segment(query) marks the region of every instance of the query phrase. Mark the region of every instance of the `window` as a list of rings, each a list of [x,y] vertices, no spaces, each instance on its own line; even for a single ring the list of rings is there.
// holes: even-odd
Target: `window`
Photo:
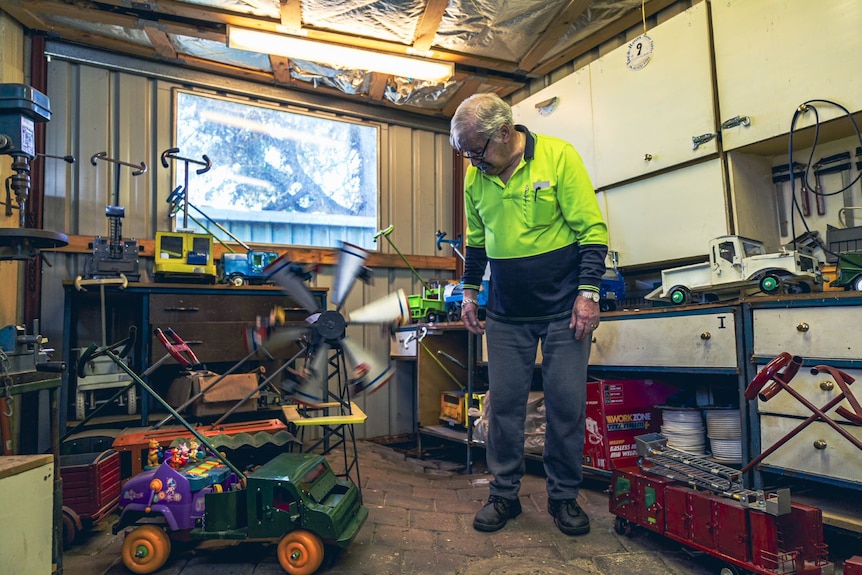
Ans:
[[[378,183],[378,129],[374,125],[289,111],[281,108],[175,90],[175,147],[180,149],[173,158],[174,189],[186,194],[189,203],[187,220],[179,211],[174,225],[182,228],[185,219],[188,228],[230,241],[230,237],[209,220],[214,221],[244,242],[338,248],[343,240],[372,250],[376,248],[373,237],[377,229]],[[210,159],[211,168],[200,175],[195,172],[204,168],[203,155]],[[183,190],[187,177],[189,190]]]

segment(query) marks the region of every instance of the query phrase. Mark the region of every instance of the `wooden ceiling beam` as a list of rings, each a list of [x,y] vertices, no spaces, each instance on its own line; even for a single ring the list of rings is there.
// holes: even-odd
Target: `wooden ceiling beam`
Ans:
[[[529,49],[519,63],[519,69],[529,72],[540,62],[588,8],[593,0],[570,0],[567,6],[563,8],[544,32],[540,34],[538,39]]]
[[[2,5],[2,9],[24,26],[31,29],[42,30],[49,28],[48,23],[34,10],[30,7],[26,7],[19,2]]]
[[[177,58],[177,53],[168,35],[162,30],[152,26],[148,26],[144,25],[144,31],[149,39],[154,49],[162,58],[173,60]]]
[[[426,4],[415,34],[413,44],[413,48],[420,54],[428,51],[432,45],[448,4],[448,0],[429,0]]]
[[[269,57],[274,79],[278,83],[284,85],[292,85],[295,81],[290,74],[290,66],[289,59],[282,56],[270,55]]]
[[[465,80],[455,93],[449,98],[442,111],[444,116],[451,118],[458,106],[468,97],[476,93],[479,88],[485,83],[486,78],[476,75]]]
[[[376,101],[383,101],[386,86],[390,75],[377,72],[372,72],[371,77],[368,95],[369,98]]]
[[[595,48],[614,37],[639,24],[642,20],[642,10],[638,7],[631,10],[613,22],[609,23],[570,47],[535,67],[531,70],[531,74],[540,75],[548,74]],[[679,0],[650,0],[644,6],[643,11],[648,18]]]
[[[300,30],[302,27],[302,17],[301,0],[280,0],[280,5],[281,25],[290,30]]]

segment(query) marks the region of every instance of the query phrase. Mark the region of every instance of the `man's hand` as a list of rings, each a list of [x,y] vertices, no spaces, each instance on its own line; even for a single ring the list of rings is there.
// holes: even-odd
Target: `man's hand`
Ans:
[[[576,340],[581,340],[587,335],[593,332],[599,325],[600,309],[599,303],[585,297],[577,296],[574,303],[569,328],[574,330],[574,336]]]
[[[480,323],[478,315],[479,307],[477,302],[478,294],[477,290],[464,290],[463,295],[463,299],[461,309],[461,318],[467,330],[472,333],[478,335],[484,334],[484,324]]]

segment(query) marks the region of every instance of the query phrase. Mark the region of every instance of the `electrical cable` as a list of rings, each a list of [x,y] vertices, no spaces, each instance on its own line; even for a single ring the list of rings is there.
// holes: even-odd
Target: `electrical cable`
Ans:
[[[862,146],[862,134],[857,123],[852,114],[846,107],[834,101],[823,99],[812,99],[804,102],[798,106],[793,115],[789,132],[788,151],[788,165],[793,166],[793,141],[797,123],[800,117],[811,110],[814,114],[814,139],[808,159],[802,174],[802,185],[815,194],[824,197],[836,195],[852,188],[862,177],[862,171],[844,187],[834,192],[824,193],[811,186],[808,178],[808,174],[814,163],[813,159],[818,145],[820,134],[820,116],[815,103],[822,103],[838,108],[850,121],[861,148]],[[805,216],[797,199],[795,188],[795,171],[791,168],[789,173],[792,209],[796,211],[807,234],[812,234]],[[833,252],[820,240],[820,246],[826,254],[833,256],[850,265],[855,265],[851,261],[840,254]],[[791,215],[790,221],[793,250],[797,250],[796,218]]]

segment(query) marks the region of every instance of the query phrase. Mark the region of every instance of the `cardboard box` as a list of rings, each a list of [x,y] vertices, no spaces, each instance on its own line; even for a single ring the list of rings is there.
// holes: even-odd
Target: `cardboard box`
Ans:
[[[659,432],[661,423],[661,412],[654,406],[664,404],[668,398],[678,392],[677,388],[656,380],[646,379],[628,380],[593,380],[587,382],[586,431],[584,449],[584,465],[601,469],[610,470],[628,467],[636,467],[637,453],[634,437],[648,433]]]
[[[195,416],[222,415],[234,407],[238,401],[244,398],[252,391],[256,392],[235,411],[244,412],[257,410],[257,399],[260,393],[255,391],[258,386],[258,377],[256,373],[248,374],[233,374],[225,376],[223,380],[207,391],[186,409],[185,413]],[[192,374],[175,379],[170,385],[167,396],[167,402],[174,408],[178,407],[221,376],[211,372]]]

